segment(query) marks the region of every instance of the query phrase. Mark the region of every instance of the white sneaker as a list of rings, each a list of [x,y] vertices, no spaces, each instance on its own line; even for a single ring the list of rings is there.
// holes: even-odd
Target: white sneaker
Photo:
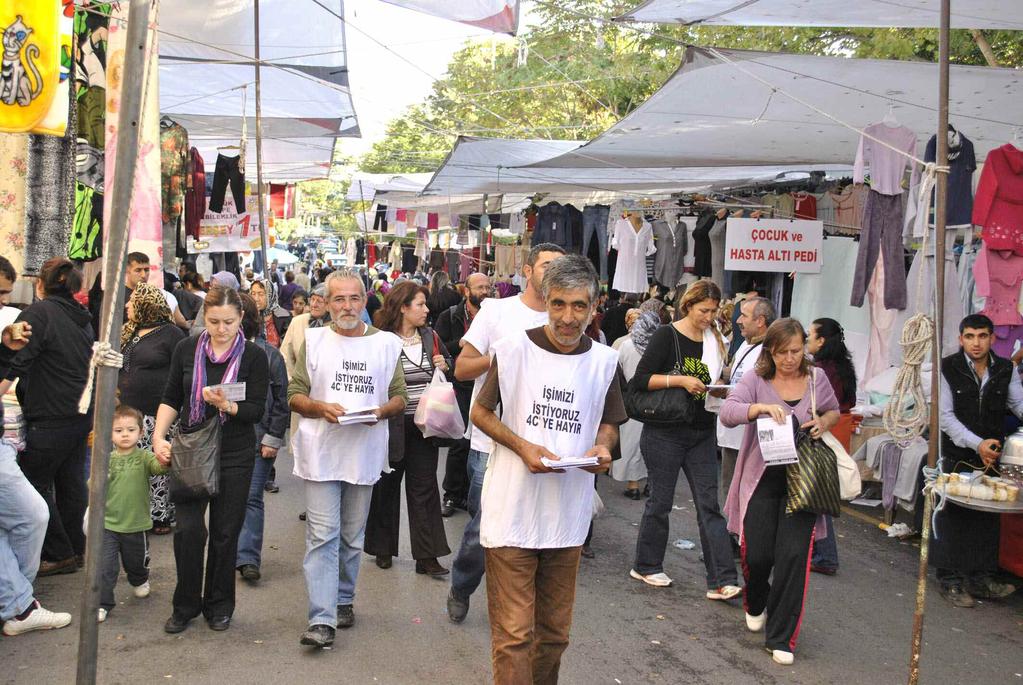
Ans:
[[[766,623],[766,611],[757,616],[754,616],[748,613],[745,613],[745,619],[747,628],[749,631],[754,633],[763,631]]]
[[[147,580],[142,584],[133,588],[135,598],[145,598],[150,595],[151,589],[150,582]]]
[[[3,627],[3,633],[8,636],[13,636],[32,631],[62,628],[70,624],[72,618],[71,614],[46,610],[37,604],[36,609],[29,614],[24,620],[13,619],[6,621]]]
[[[643,575],[633,569],[629,574],[632,578],[643,581],[649,585],[657,587],[667,587],[672,585],[672,579],[662,572],[648,575]]]
[[[730,600],[738,596],[742,593],[742,588],[734,585],[726,585],[714,590],[707,590],[706,597],[711,600],[716,600],[725,601]]]
[[[97,622],[101,623],[105,621],[107,617],[108,613],[107,609],[99,608],[97,615]]]
[[[772,650],[772,658],[774,662],[783,665],[792,665],[794,661],[794,656],[792,652],[780,650]]]

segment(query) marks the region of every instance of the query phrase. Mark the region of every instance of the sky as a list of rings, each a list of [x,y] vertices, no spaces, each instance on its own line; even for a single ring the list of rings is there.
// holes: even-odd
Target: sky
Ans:
[[[497,36],[487,31],[388,4],[379,0],[345,0],[346,36],[351,91],[362,135],[362,139],[342,138],[341,151],[344,156],[359,156],[384,137],[386,127],[389,121],[400,116],[409,105],[424,101],[432,90],[433,78],[443,77],[452,56],[470,39],[508,41],[515,40],[507,36]]]

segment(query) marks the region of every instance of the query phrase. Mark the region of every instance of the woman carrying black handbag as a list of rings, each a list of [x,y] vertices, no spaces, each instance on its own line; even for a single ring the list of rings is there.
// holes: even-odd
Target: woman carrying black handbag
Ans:
[[[439,563],[438,558],[450,554],[441,513],[441,498],[437,480],[438,448],[435,440],[425,438],[413,419],[419,400],[432,378],[435,368],[447,372],[453,365],[445,347],[426,323],[428,313],[426,288],[408,280],[395,284],[374,317],[376,327],[400,336],[403,346],[401,360],[409,398],[403,415],[390,421],[390,473],[385,473],[374,486],[366,533],[364,550],[375,557],[378,568],[389,568],[398,553],[401,481],[405,475],[411,549],[416,572],[436,577],[448,574],[449,570]]]
[[[650,393],[678,388],[684,389],[692,406],[686,417],[673,424],[644,424],[641,437],[641,449],[647,468],[651,495],[646,504],[638,536],[635,562],[629,576],[656,587],[672,585],[672,579],[664,573],[663,564],[669,531],[669,519],[680,469],[684,473],[694,498],[706,573],[708,600],[729,600],[741,594],[725,521],[719,508],[717,488],[716,418],[705,406],[708,385],[720,378],[725,358],[724,343],[714,324],[721,299],[719,287],[707,280],[701,280],[689,286],[678,305],[679,320],[658,330],[652,335],[631,382],[630,391],[646,388]]]
[[[254,465],[253,456],[256,446],[254,426],[264,415],[269,374],[266,354],[256,345],[245,341],[241,333],[242,305],[238,293],[231,288],[215,287],[208,293],[204,307],[205,329],[200,336],[185,339],[176,346],[157,418],[153,439],[154,452],[173,458],[171,443],[165,439],[169,428],[180,412],[182,433],[209,431],[211,422],[218,422],[220,436],[215,496],[197,496],[171,492],[177,509],[177,525],[174,536],[177,583],[173,600],[173,613],[163,627],[167,633],[180,633],[198,614],[203,614],[212,630],[227,630],[235,607],[235,561]],[[224,392],[211,386],[232,383],[245,383],[244,400],[228,400]],[[205,518],[209,506],[209,533]]]

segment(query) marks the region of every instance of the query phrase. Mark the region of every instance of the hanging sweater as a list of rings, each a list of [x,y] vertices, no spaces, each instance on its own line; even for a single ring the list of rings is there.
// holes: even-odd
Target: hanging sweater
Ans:
[[[1009,143],[993,150],[988,154],[977,189],[972,216],[973,223],[984,228],[982,238],[989,248],[994,250],[1011,249],[1023,256],[1023,152]]]

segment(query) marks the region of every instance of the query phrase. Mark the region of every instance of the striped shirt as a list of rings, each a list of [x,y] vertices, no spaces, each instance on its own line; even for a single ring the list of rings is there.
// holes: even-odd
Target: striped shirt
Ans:
[[[434,370],[431,353],[433,348],[428,353],[421,341],[411,345],[404,344],[401,359],[401,364],[405,377],[408,399],[404,413],[409,416],[414,415],[420,399],[432,379]]]

